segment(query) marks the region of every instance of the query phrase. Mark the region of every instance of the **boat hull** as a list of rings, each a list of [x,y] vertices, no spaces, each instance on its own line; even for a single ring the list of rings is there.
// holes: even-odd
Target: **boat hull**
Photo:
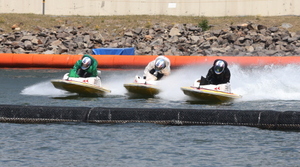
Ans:
[[[222,102],[233,101],[233,100],[241,98],[241,96],[237,94],[224,92],[220,91],[218,91],[206,89],[201,88],[199,89],[195,87],[181,87],[181,89],[185,95],[187,95],[191,97],[202,101],[217,102]]]
[[[156,85],[152,85],[140,83],[127,83],[129,84],[124,84],[124,86],[130,94],[131,93],[132,93],[140,95],[149,96],[153,96],[157,95],[160,91],[158,87]]]
[[[76,81],[64,80],[51,80],[51,82],[54,86],[55,88],[63,90],[85,96],[103,96],[107,93],[110,93],[111,91],[105,88],[94,85],[87,83],[80,82]]]

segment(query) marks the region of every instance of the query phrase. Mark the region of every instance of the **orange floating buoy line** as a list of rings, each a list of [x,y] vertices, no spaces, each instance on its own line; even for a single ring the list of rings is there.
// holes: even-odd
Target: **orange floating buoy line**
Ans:
[[[76,61],[80,59],[82,55],[72,55],[38,54],[22,54],[4,53],[0,53],[0,67],[23,68],[70,68],[74,65]],[[177,67],[195,64],[199,64],[204,63],[212,64],[215,59],[222,59],[226,60],[230,64],[237,64],[242,66],[261,65],[266,65],[270,64],[279,65],[291,64],[300,63],[300,57],[296,56],[277,57],[273,56],[212,56],[169,56],[165,55],[170,59],[172,67]],[[105,68],[133,68],[142,67],[146,66],[149,62],[155,59],[156,55],[91,55],[97,59],[99,67]]]

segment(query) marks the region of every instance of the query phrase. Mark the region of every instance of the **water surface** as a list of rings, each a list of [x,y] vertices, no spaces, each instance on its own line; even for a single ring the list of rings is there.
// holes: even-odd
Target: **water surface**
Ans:
[[[263,130],[257,128],[238,126],[168,126],[142,123],[116,124],[68,123],[36,124],[24,124],[0,123],[1,128],[0,161],[1,166],[80,166],[125,166],[132,167],[173,166],[210,167],[221,166],[236,167],[245,166],[249,167],[264,166],[280,167],[285,166],[294,167],[299,166],[300,153],[299,132]],[[111,94],[101,98],[80,97],[54,88],[50,82],[51,79],[59,79],[69,70],[63,69],[0,69],[0,94],[0,104],[19,105],[48,106],[108,107],[171,108],[216,109],[224,110],[231,109],[247,111],[254,110],[299,111],[300,89],[300,79],[299,67],[294,65],[285,66],[270,66],[247,68],[236,66],[231,66],[232,80],[232,92],[242,94],[243,98],[232,103],[218,104],[203,104],[192,101],[180,91],[180,86],[190,86],[196,78],[206,74],[207,66],[188,67],[173,70],[171,76],[162,81],[161,87],[165,90],[155,98],[130,98],[122,84],[133,81],[134,75],[142,75],[142,70],[102,70],[102,77],[103,85],[112,90]]]

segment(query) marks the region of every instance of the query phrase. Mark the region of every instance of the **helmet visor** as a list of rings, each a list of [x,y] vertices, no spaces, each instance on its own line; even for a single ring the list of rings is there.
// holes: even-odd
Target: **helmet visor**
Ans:
[[[164,68],[161,66],[156,66],[155,69],[156,71],[160,71]]]
[[[91,59],[87,57],[84,57],[82,60],[82,64],[81,68],[84,70],[88,69],[91,64]]]
[[[214,67],[214,71],[216,74],[220,74],[224,71],[225,67],[225,63],[222,61],[218,61]]]
[[[89,68],[89,64],[82,64],[81,68],[84,70],[88,69]]]
[[[160,71],[166,67],[166,65],[164,61],[165,60],[157,60],[155,64],[155,69],[156,71]]]
[[[221,74],[224,70],[224,68],[219,66],[216,66],[214,69],[215,73],[217,74]]]

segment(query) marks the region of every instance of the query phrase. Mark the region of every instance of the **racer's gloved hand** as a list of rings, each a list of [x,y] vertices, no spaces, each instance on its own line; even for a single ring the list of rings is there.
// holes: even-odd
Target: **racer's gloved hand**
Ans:
[[[164,75],[164,74],[157,72],[157,76],[156,74],[157,80],[160,80]]]
[[[154,74],[156,70],[154,69],[152,69],[148,72],[153,75],[154,75]]]

